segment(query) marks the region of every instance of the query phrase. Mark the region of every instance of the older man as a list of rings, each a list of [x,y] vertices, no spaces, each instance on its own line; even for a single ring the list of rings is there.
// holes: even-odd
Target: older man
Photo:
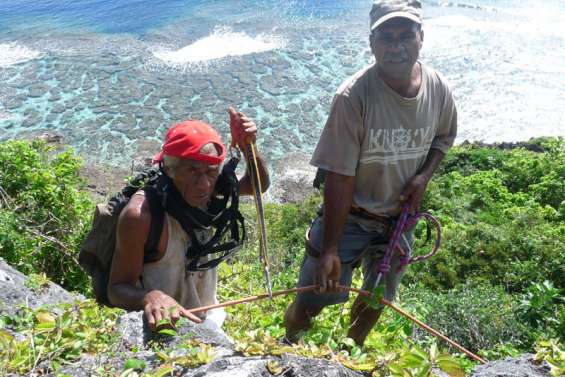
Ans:
[[[215,266],[221,259],[212,260],[211,252],[224,237],[215,238],[213,222],[225,208],[225,203],[214,199],[217,194],[221,166],[226,155],[226,148],[223,144],[218,133],[205,123],[191,120],[173,126],[167,133],[162,151],[155,156],[154,161],[160,164],[163,174],[160,179],[160,187],[167,200],[162,230],[155,252],[149,263],[146,259],[145,247],[149,237],[152,217],[151,204],[145,191],[141,190],[134,194],[120,215],[117,231],[117,240],[108,287],[108,297],[111,304],[129,310],[144,310],[150,327],[155,328],[162,319],[175,321],[183,316],[200,323],[207,313],[194,316],[187,309],[216,303],[216,292],[217,274]],[[230,108],[233,141],[241,147],[249,140],[255,141],[257,129],[255,124],[243,115]],[[250,177],[246,175],[237,183],[240,195],[252,194]],[[259,157],[258,168],[265,190],[268,185],[268,174],[263,160]],[[194,250],[196,244],[201,256],[191,260],[190,250]]]
[[[362,264],[364,275],[363,289],[371,289],[375,283],[377,274],[376,266],[384,252],[394,220],[398,216],[402,203],[408,202],[412,211],[418,210],[427,185],[438,165],[454,142],[457,126],[456,107],[446,80],[437,72],[418,60],[424,37],[420,1],[383,0],[374,2],[370,14],[370,43],[376,62],[347,79],[339,88],[333,100],[330,114],[310,163],[328,172],[325,185],[323,215],[315,219],[309,233],[307,251],[300,273],[298,286],[319,283],[319,292],[299,294],[286,312],[285,321],[287,340],[294,342],[299,339],[301,332],[310,328],[312,318],[328,305],[346,301],[349,293],[337,291],[338,284],[347,286],[351,284],[353,268]],[[380,315],[382,308],[373,309],[358,297],[353,305],[348,335],[361,346]],[[389,300],[393,299],[401,277],[397,268],[399,261],[397,257],[392,260],[390,272],[380,281],[384,286],[384,296]],[[411,247],[411,235],[408,231],[401,240],[405,249]]]

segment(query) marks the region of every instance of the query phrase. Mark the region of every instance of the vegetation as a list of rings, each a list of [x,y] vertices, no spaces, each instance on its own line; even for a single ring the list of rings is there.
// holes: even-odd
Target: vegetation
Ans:
[[[401,287],[398,304],[450,337],[489,359],[529,352],[550,363],[554,376],[563,374],[565,362],[565,311],[564,307],[565,235],[565,139],[548,138],[531,141],[523,147],[506,150],[472,145],[455,147],[447,157],[439,173],[429,186],[424,206],[442,221],[443,244],[439,254],[430,261],[411,265]],[[35,290],[41,290],[47,278],[75,291],[90,295],[88,279],[75,262],[79,246],[89,226],[93,204],[86,193],[78,172],[81,163],[71,150],[56,151],[42,142],[9,141],[0,144],[0,256],[29,276],[26,286]],[[410,322],[387,310],[361,350],[346,336],[351,301],[344,305],[326,308],[297,347],[282,346],[278,341],[284,333],[283,314],[292,297],[283,297],[229,308],[225,331],[236,340],[238,351],[245,355],[280,354],[287,351],[307,356],[329,358],[374,376],[429,376],[436,367],[456,376],[465,375],[475,364],[415,327]],[[81,353],[111,353],[115,348],[116,319],[123,311],[99,307],[91,300],[54,309],[45,308],[35,311],[23,308],[17,315],[0,317],[0,373],[26,373],[41,364],[56,370],[62,364],[76,360]],[[304,234],[321,201],[318,195],[301,204],[267,205],[266,210],[273,288],[277,290],[294,286],[303,256]],[[244,204],[243,209],[246,215],[249,239],[242,251],[232,260],[220,266],[219,299],[224,301],[264,292],[264,282],[257,251],[255,214],[252,205]],[[161,366],[153,370],[134,358],[128,361],[122,374],[137,373],[158,376],[169,374],[175,365],[193,366],[208,362],[213,358],[213,349],[186,340],[187,355],[182,357],[156,344]],[[416,253],[425,252],[431,245],[417,242]],[[419,224],[415,232],[420,240],[425,234],[425,225]],[[267,367],[274,375],[281,368],[272,361]],[[361,275],[355,274],[353,286],[361,286]]]
[[[60,152],[55,151],[53,147],[41,141],[8,141],[0,144],[0,256],[10,264],[26,274],[43,273],[51,280],[70,290],[88,292],[89,286],[87,276],[78,265],[76,260],[80,243],[88,231],[93,204],[89,196],[83,189],[84,185],[79,175],[79,168],[83,162],[70,149]]]

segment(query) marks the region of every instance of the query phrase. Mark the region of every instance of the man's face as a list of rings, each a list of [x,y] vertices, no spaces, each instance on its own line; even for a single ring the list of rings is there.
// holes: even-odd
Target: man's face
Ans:
[[[404,18],[394,18],[384,23],[374,30],[370,38],[372,51],[375,56],[381,73],[390,78],[403,80],[409,79],[414,65],[417,61],[423,40],[423,34],[419,24]]]
[[[174,174],[168,173],[177,189],[181,194],[183,198],[189,205],[202,209],[206,209],[208,202],[213,194],[216,182],[220,172],[220,165],[212,165],[199,161],[187,159],[183,160],[181,158],[174,170]],[[216,150],[213,146],[207,149],[205,145],[201,153],[215,156],[219,156]]]

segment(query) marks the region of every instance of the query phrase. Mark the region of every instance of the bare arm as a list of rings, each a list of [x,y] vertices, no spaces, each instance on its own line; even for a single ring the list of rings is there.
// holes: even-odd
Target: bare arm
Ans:
[[[400,200],[402,203],[406,202],[410,202],[410,214],[418,210],[419,210],[427,185],[439,165],[443,159],[445,155],[440,149],[431,148],[423,165],[419,172],[408,182],[400,196]]]
[[[186,317],[195,322],[201,322],[201,320],[185,309],[174,299],[163,292],[156,290],[149,291],[137,286],[137,282],[142,274],[143,269],[145,246],[150,229],[151,219],[149,204],[146,198],[141,195],[134,195],[120,215],[118,223],[116,249],[114,254],[108,287],[108,296],[112,305],[129,310],[143,310],[152,329],[156,328],[161,319],[169,319],[174,322],[179,319],[181,315]]]
[[[243,151],[244,151],[248,142],[256,143],[257,128],[256,124],[242,113],[236,111],[232,106],[228,110],[230,117],[230,126],[232,141],[232,146],[236,145]],[[264,160],[260,154],[256,149],[257,165],[262,192],[266,191],[270,185],[269,173]],[[245,175],[240,179],[239,183],[240,195],[253,195],[253,189],[249,173],[246,169]]]
[[[320,292],[325,292],[327,287],[330,290],[335,290],[340,278],[341,263],[338,254],[338,249],[339,241],[342,235],[343,227],[346,221],[352,203],[355,184],[355,177],[328,172],[324,190],[324,215],[323,213],[324,234],[319,261],[319,268],[316,281],[320,286]]]
[[[428,182],[429,181],[445,156],[443,152],[438,149],[432,148],[428,154],[426,160],[423,165],[418,174],[423,175],[427,178]]]
[[[257,153],[257,166],[261,183],[261,189],[263,193],[269,188],[270,182],[269,173],[264,160],[262,156]],[[239,187],[240,195],[253,195],[253,189],[250,176],[247,169],[245,175],[240,179],[239,183]]]
[[[144,289],[137,287],[136,284],[142,274],[144,254],[144,248],[149,232],[151,218],[148,203],[142,195],[134,195],[120,215],[117,231],[116,247],[113,259],[108,288],[108,296],[112,305],[129,310],[142,310],[144,306],[144,297],[148,292]]]

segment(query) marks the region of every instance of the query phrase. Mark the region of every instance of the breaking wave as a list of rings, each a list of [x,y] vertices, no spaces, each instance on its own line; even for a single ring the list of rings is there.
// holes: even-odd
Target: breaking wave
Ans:
[[[0,67],[7,67],[35,59],[41,56],[41,52],[13,43],[0,43]]]
[[[245,33],[241,32],[233,32],[229,27],[215,28],[211,35],[198,40],[191,44],[176,50],[161,50],[153,52],[154,56],[168,64],[179,66],[201,63],[233,56],[240,56],[255,53],[265,52],[283,47],[283,43],[280,39],[273,36],[260,35],[252,37]]]

